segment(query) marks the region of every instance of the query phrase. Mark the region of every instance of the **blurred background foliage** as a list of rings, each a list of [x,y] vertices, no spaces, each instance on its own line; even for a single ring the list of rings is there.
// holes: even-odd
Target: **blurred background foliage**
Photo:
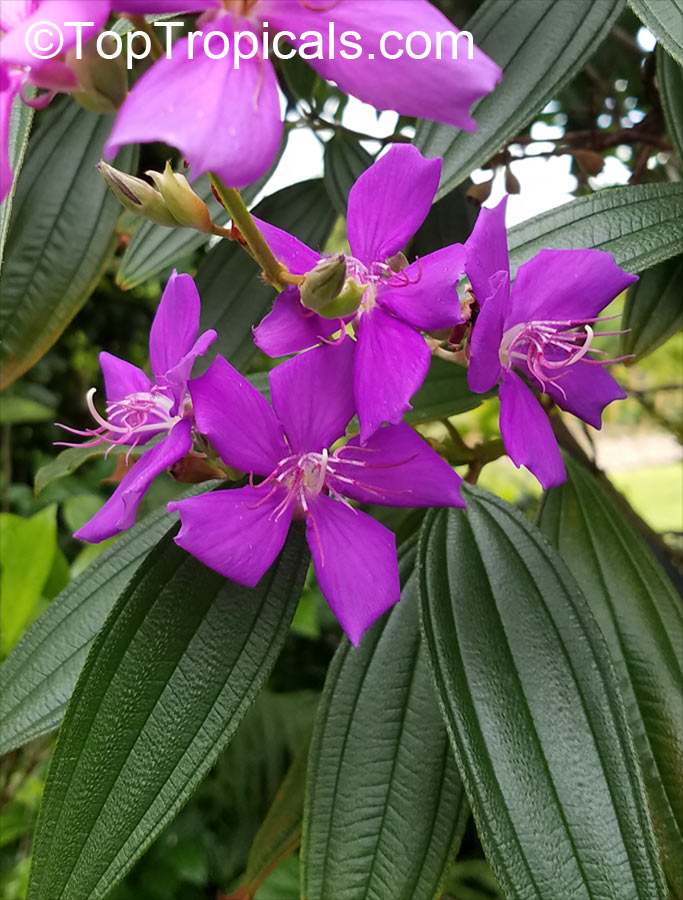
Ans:
[[[85,428],[90,422],[84,399],[88,387],[100,384],[98,353],[104,349],[144,367],[147,361],[147,334],[167,271],[125,292],[116,283],[117,268],[136,222],[121,217],[117,255],[92,296],[54,347],[3,396],[0,423],[2,589],[13,597],[12,611],[5,608],[5,627],[0,652],[3,657],[54,596],[106,545],[83,546],[69,536],[96,511],[110,490],[114,461],[100,458],[49,484],[37,498],[34,492],[34,475],[55,456],[54,442],[65,438],[54,422]],[[326,669],[341,634],[310,574],[290,635],[267,688],[245,718],[235,738],[191,800],[111,896],[117,900],[200,900],[237,890],[254,839],[292,762],[306,747]],[[577,196],[609,185],[614,161],[626,169],[630,184],[680,179],[681,173],[667,134],[658,91],[656,53],[639,20],[627,9],[593,59],[525,130],[473,177],[478,188],[449,207],[445,226],[452,241],[466,237],[494,173],[506,178],[509,191],[516,191],[515,162],[530,154],[550,156],[571,154]],[[628,392],[628,400],[608,408],[601,437],[573,422],[570,437],[604,470],[661,542],[673,572],[682,551],[681,509],[683,484],[675,447],[681,438],[683,339],[680,332],[635,365],[619,364],[612,372]],[[53,739],[48,736],[10,754],[0,762],[0,900],[21,900],[27,884],[30,843]],[[321,121],[338,123],[346,99],[295,60],[278,64],[281,83],[289,101],[289,128],[311,125],[323,140],[343,131],[322,128]],[[456,900],[485,900],[501,896],[471,823],[458,859],[445,886],[445,895]],[[503,458],[485,467],[478,482],[535,516],[539,494],[535,480]],[[299,896],[296,854],[278,865],[256,894],[258,900],[294,900]],[[498,436],[496,398],[457,418],[457,428],[468,443]],[[181,493],[183,486],[162,475],[144,499],[141,515]],[[480,5],[476,0],[435,0],[460,28]],[[159,145],[142,146],[139,170],[162,169],[169,150]],[[207,250],[203,245],[184,260],[184,270],[195,274]],[[343,216],[339,215],[327,249],[344,247]],[[258,355],[251,363],[251,371],[267,368],[272,362]],[[384,520],[400,532],[405,516],[395,515]],[[603,345],[611,355],[619,355],[618,337]],[[435,423],[424,432],[438,441],[443,427]],[[413,122],[401,119],[396,127],[410,137]],[[423,230],[416,239],[422,253],[430,238]],[[347,134],[361,156],[358,136]],[[330,188],[330,201],[338,208],[338,198]],[[610,312],[622,311],[622,296]]]

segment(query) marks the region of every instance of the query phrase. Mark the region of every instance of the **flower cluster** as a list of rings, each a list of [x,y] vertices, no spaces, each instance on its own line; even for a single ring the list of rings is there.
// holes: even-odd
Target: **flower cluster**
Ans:
[[[604,252],[585,250],[543,251],[519,269],[511,288],[504,219],[505,204],[482,210],[470,239],[409,263],[402,250],[425,219],[438,186],[442,160],[426,160],[412,145],[395,145],[357,180],[348,200],[349,254],[326,259],[292,236],[262,221],[256,223],[275,257],[283,264],[294,285],[278,295],[272,311],[254,330],[255,343],[270,356],[295,355],[270,371],[270,401],[219,355],[201,377],[189,378],[193,362],[213,342],[215,332],[199,332],[199,298],[190,276],[173,274],[162,297],[150,336],[151,380],[140,370],[104,352],[101,357],[107,396],[105,416],[88,401],[98,426],[85,433],[94,444],[127,445],[128,452],[156,440],[132,466],[101,511],[75,535],[96,542],[132,525],[141,496],[154,476],[186,455],[212,453],[216,461],[248,476],[248,483],[169,504],[182,520],[176,542],[211,568],[244,585],[255,585],[277,557],[293,520],[303,520],[320,588],[353,644],[400,595],[394,533],[357,506],[367,504],[406,507],[464,506],[460,476],[402,418],[426,376],[433,350],[467,365],[471,390],[485,393],[500,383],[501,430],[506,450],[516,465],[526,465],[546,488],[565,480],[563,464],[547,416],[532,391],[545,392],[560,406],[599,428],[603,407],[624,394],[606,370],[593,330],[602,309],[634,280]],[[451,333],[446,342],[430,333]],[[348,428],[356,415],[359,428]]]

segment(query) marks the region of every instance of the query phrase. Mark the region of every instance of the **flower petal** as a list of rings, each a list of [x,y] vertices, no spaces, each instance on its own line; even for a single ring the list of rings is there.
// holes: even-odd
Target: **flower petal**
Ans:
[[[207,436],[220,455],[223,462],[241,471],[262,475],[269,475],[288,452],[283,436],[282,428],[264,396],[220,355],[203,375],[190,381],[189,386],[197,429]]]
[[[486,302],[479,311],[470,339],[470,357],[468,371],[468,385],[474,392],[483,393],[491,389],[499,380],[502,369],[500,361],[500,347],[503,335],[505,316],[508,310],[510,289],[508,272],[499,271],[490,279],[491,291]]]
[[[152,387],[152,382],[140,368],[103,350],[99,355],[99,361],[104,378],[106,398],[109,403],[115,402],[135,393],[149,393]]]
[[[543,250],[518,269],[511,294],[510,312],[506,320],[506,327],[533,320],[574,321],[594,318],[619,294],[639,278],[626,272],[616,265],[611,253],[595,250]]]
[[[340,344],[323,346],[309,351],[278,366],[270,372],[271,400],[274,409],[285,430],[292,452],[320,451],[328,447],[343,434],[355,410],[353,390],[353,363],[355,344],[351,338],[345,338]]]
[[[380,109],[392,109],[404,115],[430,119],[470,130],[476,130],[476,124],[468,114],[473,102],[492,91],[501,77],[501,69],[474,45],[471,59],[467,58],[468,44],[461,40],[456,44],[457,60],[452,59],[454,49],[451,40],[439,41],[438,33],[458,33],[452,23],[427,0],[344,0],[340,2],[284,3],[267,0],[258,6],[262,16],[278,29],[290,28],[300,34],[308,28],[326,35],[333,27],[332,52],[326,50],[323,59],[311,59],[310,63],[325,79],[335,81],[344,92],[352,94]],[[431,52],[423,59],[407,56],[404,39],[417,28],[429,35]],[[349,50],[342,45],[340,38],[348,29],[361,35],[362,56],[348,59]],[[417,56],[427,48],[423,37],[410,48]],[[383,52],[381,40],[385,32],[388,36]],[[401,51],[401,55],[394,59],[386,58]],[[394,28],[399,37],[391,36]]]
[[[426,160],[415,146],[407,144],[394,144],[386,154],[370,166],[356,181],[349,194],[347,222],[347,233],[352,255],[365,264],[385,260],[399,252],[416,232],[428,213],[438,186],[442,163],[441,159]]]
[[[10,191],[13,181],[13,174],[9,159],[9,135],[10,119],[13,102],[20,89],[21,76],[14,74],[10,75],[4,67],[0,67],[0,203]]]
[[[307,536],[317,579],[323,594],[352,644],[356,647],[364,632],[389,608],[400,599],[400,589],[395,537],[391,531],[371,517],[323,495],[319,495],[311,504],[307,520]]]
[[[42,61],[30,52],[30,48],[39,49],[34,39],[38,38],[46,51],[50,50],[50,43],[58,44],[58,36],[61,32],[63,41],[60,52],[64,53],[77,44],[78,30],[68,23],[94,23],[82,27],[81,32],[83,44],[96,34],[109,16],[110,4],[107,0],[86,0],[51,0],[38,4],[30,15],[15,25],[13,29],[2,36],[2,64],[26,67],[39,71],[42,65],[50,66],[54,62],[50,59]],[[42,36],[35,29],[47,21],[57,27]]]
[[[242,60],[238,70],[232,66],[232,53],[225,58],[212,59],[204,53],[202,37],[194,41],[193,58],[189,58],[188,37],[174,43],[172,59],[160,58],[138,81],[122,105],[106,147],[106,155],[111,158],[123,144],[161,140],[179,149],[192,166],[193,178],[209,170],[217,173],[227,185],[239,187],[253,182],[265,172],[276,157],[282,137],[282,127],[277,80],[271,64],[258,58]],[[235,20],[227,15],[205,32],[224,32],[232,43],[235,28],[243,32],[253,30],[246,20]],[[222,53],[222,44],[214,37],[209,47],[214,54]]]
[[[292,506],[287,506],[281,515],[275,515],[275,509],[286,494],[284,489],[271,490],[269,486],[258,488],[248,486],[239,489],[223,490],[171,503],[167,507],[169,512],[179,512],[182,526],[174,541],[202,562],[222,575],[250,588],[257,584],[276,558],[286,539],[292,517]]]
[[[220,0],[111,0],[111,6],[118,11],[140,15],[162,14],[175,12],[180,13],[200,12],[210,8],[220,8]]]
[[[150,363],[155,376],[159,378],[178,364],[191,348],[199,330],[200,298],[194,281],[190,275],[180,274],[174,269],[165,287],[151,327],[149,339]]]
[[[298,289],[292,287],[276,296],[272,311],[253,329],[255,345],[270,357],[282,356],[308,349],[320,343],[322,338],[328,338],[341,328],[339,320],[326,319],[304,308],[300,302]]]
[[[313,269],[322,257],[293,235],[254,216],[254,220],[275,257],[286,266],[291,273],[302,275]]]
[[[145,452],[124,477],[109,499],[93,518],[74,534],[75,538],[93,543],[98,543],[131,527],[135,521],[137,509],[144,494],[154,478],[186,455],[192,449],[191,424],[190,419],[183,419],[177,423],[165,438]]]
[[[465,267],[465,245],[455,244],[430,254],[413,263],[383,285],[378,295],[380,305],[404,321],[416,327],[427,331],[445,329],[464,321],[458,295],[458,284]]]
[[[554,383],[546,383],[544,390],[563,409],[577,416],[597,429],[602,427],[602,413],[605,407],[615,400],[626,398],[626,394],[614,378],[604,367],[583,361],[579,361],[563,370],[562,376]],[[530,376],[530,382],[534,384],[534,379]]]
[[[339,493],[360,502],[403,507],[428,507],[449,506],[464,507],[465,503],[460,493],[461,478],[409,425],[403,423],[381,428],[361,447],[360,437],[354,437],[330,459],[330,477]],[[336,476],[341,476],[339,483],[334,480]]]
[[[466,271],[476,299],[482,308],[492,291],[491,278],[501,270],[509,275],[509,264],[505,218],[507,199],[505,196],[495,208],[482,208],[470,236],[465,244],[467,255]]]
[[[410,399],[421,386],[428,372],[431,354],[424,338],[411,327],[376,307],[360,316],[354,372],[354,391],[360,423],[361,442],[365,443],[383,423],[398,424],[407,410],[411,408]]]
[[[500,427],[505,448],[510,458],[517,467],[524,466],[530,470],[545,490],[566,482],[566,473],[562,457],[547,416],[532,392],[518,375],[506,370],[500,388]]]

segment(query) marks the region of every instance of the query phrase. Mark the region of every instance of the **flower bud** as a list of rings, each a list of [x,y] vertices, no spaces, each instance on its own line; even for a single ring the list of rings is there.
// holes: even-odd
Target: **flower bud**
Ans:
[[[344,288],[340,294],[332,301],[322,308],[318,310],[318,314],[323,317],[331,319],[340,318],[344,318],[351,315],[357,311],[359,307],[366,289],[366,285],[361,285],[352,279],[348,279],[345,283]]]
[[[179,223],[169,211],[161,194],[145,181],[115,168],[101,160],[97,166],[107,186],[126,209],[155,223],[168,227],[178,227]]]
[[[346,262],[344,254],[339,254],[333,257],[321,260],[311,271],[307,273],[300,287],[301,302],[306,308],[319,312],[339,296],[343,290],[346,279]]]
[[[125,63],[121,55],[111,58],[105,58],[98,53],[95,38],[83,44],[81,58],[77,59],[75,50],[70,51],[66,58],[67,63],[78,79],[79,89],[73,92],[73,96],[84,108],[102,114],[115,113],[124,101],[128,87]],[[112,52],[113,39],[104,36],[101,49],[106,53]]]
[[[184,175],[173,172],[168,161],[162,174],[151,170],[146,173],[152,178],[160,192],[168,209],[180,225],[194,228],[199,231],[209,233],[213,232],[213,226],[208,208],[204,202],[192,189]]]

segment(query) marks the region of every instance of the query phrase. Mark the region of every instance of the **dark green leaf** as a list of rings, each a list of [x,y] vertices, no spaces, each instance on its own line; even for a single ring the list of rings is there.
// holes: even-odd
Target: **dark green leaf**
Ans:
[[[660,96],[665,117],[671,138],[679,159],[683,164],[683,67],[678,64],[665,52],[660,47],[657,52],[657,68]]]
[[[468,811],[463,791],[438,707],[419,631],[413,544],[401,561],[405,584],[401,602],[366,633],[356,650],[344,639],[331,665],[319,709],[310,752],[302,853],[302,895],[309,900],[361,900],[365,898],[390,898],[394,900],[427,900],[436,896],[461,839]]]
[[[199,368],[206,367],[215,354],[220,353],[238,367],[245,365],[255,353],[252,329],[268,311],[275,296],[274,290],[260,280],[258,267],[238,244],[224,240],[212,249],[200,266],[196,276],[197,285],[202,301],[202,329],[215,328],[219,336],[204,361],[198,361]],[[317,250],[324,245],[335,219],[322,179],[315,179],[290,186],[265,199],[254,211],[258,217],[289,232]]]
[[[151,514],[124,534],[61,592],[16,646],[0,670],[0,755],[56,727],[60,722],[93,639],[128,582],[150,550],[168,530],[172,520],[164,508]],[[211,482],[200,485],[188,492],[188,496],[205,491],[217,483]]]
[[[461,413],[478,407],[488,395],[474,394],[469,388],[467,382],[467,370],[460,366],[438,358],[433,357],[427,377],[422,387],[412,398],[412,408],[405,414],[405,420],[412,423],[417,423],[436,418],[441,418]]]
[[[346,215],[349,192],[356,180],[373,163],[373,158],[361,145],[357,139],[342,130],[336,133],[325,145],[324,162],[324,181],[330,199],[337,212],[341,215]]]
[[[424,256],[439,249],[455,243],[464,243],[470,235],[477,217],[475,205],[466,198],[467,185],[460,185],[446,196],[433,204],[425,221],[416,234],[411,244],[409,258]]]
[[[493,496],[471,489],[467,491],[468,510],[435,511],[427,516],[421,534],[418,567],[425,639],[447,725],[484,848],[506,896],[522,900],[646,898],[664,900],[666,894],[639,766],[616,676],[602,635],[578,587],[556,552],[520,512]]]
[[[683,784],[680,778],[680,762],[683,755],[683,717],[681,713],[681,689],[683,685],[683,610],[678,594],[642,539],[591,474],[572,459],[566,458],[568,482],[545,495],[538,524],[569,565],[591,608],[605,638],[618,675],[649,798],[649,802],[666,874],[675,897],[683,896]]]
[[[510,261],[512,272],[544,248],[555,249],[590,248],[611,252],[619,265],[631,272],[640,272],[680,253],[683,236],[683,183],[636,185],[603,190],[590,196],[575,200],[514,227],[509,232]]]
[[[34,481],[34,489],[36,497],[53,481],[71,474],[79,469],[88,460],[103,456],[109,450],[109,456],[128,452],[129,448],[121,448],[108,445],[89,446],[85,445],[65,449],[58,454],[48,463],[40,467],[36,473]]]
[[[308,562],[303,528],[294,526],[281,554],[257,587],[249,590],[227,581],[177,547],[169,534],[147,558],[112,611],[91,649],[70,703],[49,772],[33,852],[33,867],[28,896],[31,900],[103,898],[185,802],[225,746],[265,680],[283,644],[302,586]]]
[[[637,360],[649,354],[679,330],[683,324],[683,306],[681,302],[681,285],[683,285],[683,256],[679,256],[662,263],[646,271],[637,282],[627,292],[621,328],[631,330],[621,337],[621,353],[626,354],[634,354]]]
[[[683,66],[683,2],[679,0],[629,0],[630,5],[638,17],[674,59]]]
[[[48,421],[55,418],[55,408],[29,396],[6,392],[2,396],[0,400],[0,424],[7,425]]]
[[[0,267],[4,258],[4,250],[13,202],[14,193],[28,143],[34,112],[34,108],[24,103],[18,95],[13,100],[10,116],[7,146],[7,157],[14,176],[12,187],[0,205]]]
[[[477,45],[503,68],[503,81],[493,92],[476,104],[472,113],[479,127],[475,133],[460,131],[450,126],[425,121],[419,124],[414,142],[426,156],[445,158],[438,197],[448,193],[516,136],[592,55],[607,35],[624,7],[623,0],[487,0],[465,27],[471,32]]]
[[[112,118],[85,111],[69,97],[60,97],[43,112],[30,142],[17,188],[0,281],[0,327],[4,341],[2,386],[9,384],[31,367],[52,345],[89,297],[111,258],[116,242],[114,227],[120,212],[120,204],[107,189],[95,167],[111,127]],[[115,161],[119,168],[132,169],[137,152],[136,147],[128,146],[121,150]]]
[[[159,273],[175,265],[208,242],[211,236],[188,228],[168,228],[143,220],[136,231],[122,259],[117,275],[117,283],[125,290],[130,289]],[[208,175],[203,175],[192,184],[193,189],[207,205],[213,222],[220,225],[225,225],[228,219],[228,214],[214,196]],[[270,177],[279,160],[279,155],[278,159],[264,176],[241,192],[244,200],[247,204],[251,203]]]

